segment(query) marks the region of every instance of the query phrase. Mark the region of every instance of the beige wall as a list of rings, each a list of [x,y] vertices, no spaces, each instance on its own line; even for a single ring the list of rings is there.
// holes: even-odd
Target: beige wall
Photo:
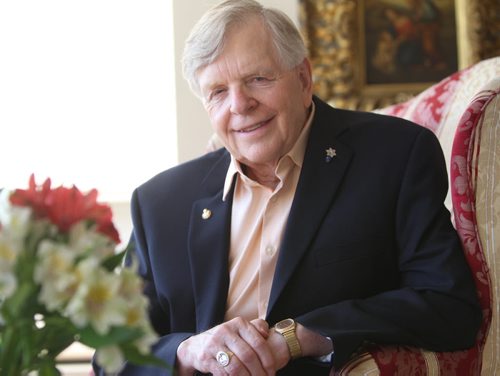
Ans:
[[[198,156],[203,153],[206,143],[212,132],[207,116],[200,102],[192,93],[182,77],[180,63],[184,42],[188,35],[190,30],[194,24],[200,17],[212,4],[217,2],[213,0],[173,0],[174,36],[176,82],[177,112],[178,158],[180,163]],[[296,21],[298,13],[298,0],[261,0],[264,5],[278,8],[284,11],[292,20]]]

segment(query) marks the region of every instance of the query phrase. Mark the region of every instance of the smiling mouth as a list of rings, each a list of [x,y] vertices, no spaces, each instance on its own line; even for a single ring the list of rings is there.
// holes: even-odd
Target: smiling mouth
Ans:
[[[249,133],[254,131],[266,125],[270,122],[272,118],[271,118],[252,126],[236,131],[239,133]]]

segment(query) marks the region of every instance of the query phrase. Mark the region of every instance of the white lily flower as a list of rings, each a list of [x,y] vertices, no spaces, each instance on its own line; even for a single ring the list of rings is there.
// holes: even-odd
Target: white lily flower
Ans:
[[[5,232],[0,232],[0,272],[6,271],[11,269],[16,260],[18,252],[18,246],[12,243],[14,242],[8,238]]]
[[[11,205],[9,197],[12,192],[5,190],[0,191],[0,221],[3,232],[8,232],[13,239],[18,240],[23,240],[30,229],[30,221],[32,212],[31,208]]]
[[[90,250],[92,253],[93,257],[97,257],[102,260],[113,255],[115,251],[115,244],[106,236],[97,232],[92,228],[88,228],[86,221],[82,221],[72,226],[69,233],[69,246],[79,255],[85,254]]]
[[[76,292],[69,302],[65,310],[66,314],[75,325],[83,327],[89,324],[96,330],[96,332],[103,335],[109,332],[110,328],[113,326],[123,325],[126,320],[125,314],[126,312],[127,302],[118,295],[118,290],[120,286],[120,282],[116,275],[105,270],[99,265],[99,260],[95,258],[90,258],[82,261],[77,267],[79,274],[83,277]]]
[[[0,223],[1,223],[5,224],[9,222],[11,206],[10,199],[11,191],[7,189],[2,189],[0,192]]]
[[[158,337],[151,326],[147,315],[148,299],[142,294],[143,286],[143,281],[136,273],[137,265],[133,263],[132,267],[128,267],[121,270],[119,275],[121,282],[119,293],[124,300],[129,302],[126,313],[126,325],[132,327],[137,327],[141,329],[143,334],[138,340],[134,341],[134,344],[141,353],[145,354],[149,353],[153,344],[157,341]]]
[[[139,296],[142,296],[143,285],[143,281],[138,276],[133,268],[127,267],[120,270],[120,288],[119,292],[122,297],[127,300],[135,299]],[[147,305],[147,299],[146,302]]]
[[[11,296],[15,291],[17,287],[17,280],[14,274],[10,272],[1,272],[0,275],[0,302],[1,302]]]
[[[0,232],[0,302],[13,294],[17,286],[17,280],[14,274],[14,268],[19,250],[17,245],[7,239],[5,232]]]
[[[74,294],[80,281],[80,277],[74,265],[75,256],[74,252],[65,245],[48,240],[45,240],[40,243],[38,251],[38,261],[35,267],[34,274],[34,280],[41,285],[41,290],[39,296],[39,301],[46,305],[47,309],[51,311],[58,309],[62,309],[64,306]]]
[[[98,349],[96,352],[96,360],[99,365],[104,368],[104,369],[107,374],[112,373],[117,373],[123,368],[125,360],[123,354],[120,349],[116,346],[109,346]]]
[[[133,343],[141,354],[147,354],[151,352],[151,348],[158,340],[158,336],[151,326],[149,321],[145,318],[141,326],[141,330],[143,331],[143,335]]]

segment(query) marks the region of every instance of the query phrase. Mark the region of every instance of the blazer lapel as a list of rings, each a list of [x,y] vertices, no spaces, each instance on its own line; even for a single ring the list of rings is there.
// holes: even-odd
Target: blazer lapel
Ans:
[[[198,331],[203,331],[223,321],[225,310],[229,283],[228,260],[230,223],[232,200],[232,193],[229,194],[226,202],[222,201],[223,185],[229,162],[229,157],[227,152],[224,157],[210,173],[206,180],[207,184],[207,196],[194,202],[192,208],[188,244],[196,307],[197,325]]]
[[[326,116],[325,111],[333,111],[323,103],[316,101],[316,114],[312,126],[301,173],[287,223],[281,246],[273,281],[267,315],[271,315],[273,307],[304,254],[308,249],[323,218],[330,207],[352,157],[352,150],[338,140],[337,136],[348,128],[345,124],[339,125],[335,123],[335,116]],[[327,150],[336,154],[327,160]]]

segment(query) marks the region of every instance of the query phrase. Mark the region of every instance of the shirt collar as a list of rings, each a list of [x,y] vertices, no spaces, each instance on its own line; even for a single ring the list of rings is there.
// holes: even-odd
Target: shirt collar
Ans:
[[[281,161],[288,156],[299,168],[302,168],[303,161],[312,122],[315,112],[315,105],[313,101],[311,105],[311,110],[305,125],[300,134],[296,142],[289,152],[282,157],[278,163],[278,167]],[[242,179],[251,180],[243,173],[241,165],[231,154],[231,161],[226,174],[223,193],[223,201],[225,201],[233,183],[234,174],[239,174]]]

